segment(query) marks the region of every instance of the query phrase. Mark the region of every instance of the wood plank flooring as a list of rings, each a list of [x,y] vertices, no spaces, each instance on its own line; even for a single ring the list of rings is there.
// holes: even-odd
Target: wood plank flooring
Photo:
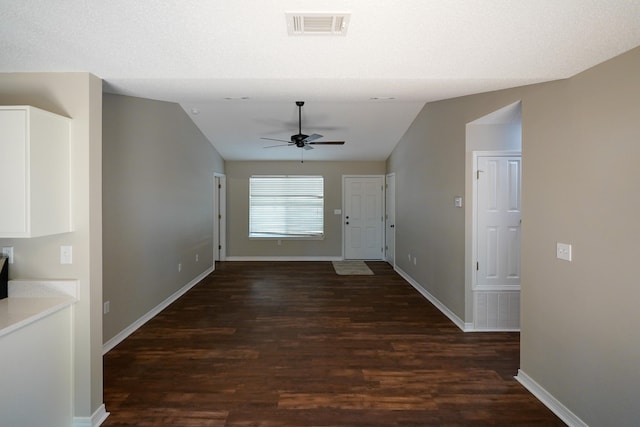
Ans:
[[[214,273],[108,353],[104,359],[104,400],[111,415],[102,426],[215,426],[262,427],[357,426],[564,426],[562,422],[514,379],[519,365],[519,335],[515,333],[463,333],[383,262],[367,262],[375,276],[336,276],[330,262],[219,262]]]

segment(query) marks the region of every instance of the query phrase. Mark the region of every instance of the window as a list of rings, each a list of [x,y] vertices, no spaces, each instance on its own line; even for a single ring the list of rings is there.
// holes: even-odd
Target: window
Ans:
[[[324,230],[324,205],[323,176],[250,176],[249,238],[322,238]]]

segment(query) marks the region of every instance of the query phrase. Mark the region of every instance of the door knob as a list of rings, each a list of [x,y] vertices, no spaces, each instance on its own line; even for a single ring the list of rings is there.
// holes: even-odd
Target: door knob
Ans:
[[[389,228],[393,228],[396,226],[393,224],[389,226],[391,227]]]
[[[346,221],[346,225],[349,225],[349,223],[350,222]]]

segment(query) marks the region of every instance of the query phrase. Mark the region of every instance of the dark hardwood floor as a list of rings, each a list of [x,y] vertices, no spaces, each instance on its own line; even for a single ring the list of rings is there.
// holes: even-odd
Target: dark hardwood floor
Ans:
[[[368,262],[375,276],[337,276],[329,262],[219,262],[214,273],[104,356],[105,404],[111,415],[102,426],[274,426],[363,426],[561,426],[565,425],[513,378],[519,366],[519,335],[515,333],[463,333],[383,262]]]

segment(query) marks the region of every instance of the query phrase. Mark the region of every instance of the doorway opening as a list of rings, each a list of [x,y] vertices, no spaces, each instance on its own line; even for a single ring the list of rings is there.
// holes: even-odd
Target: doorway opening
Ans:
[[[519,101],[467,124],[466,129],[466,196],[469,201],[466,205],[465,240],[465,318],[472,321],[465,321],[465,331],[519,331],[520,289],[520,249],[522,137],[521,102]]]
[[[385,191],[385,259],[391,266],[395,268],[395,226],[396,228],[395,219],[395,173],[386,174]]]
[[[213,237],[213,260],[214,270],[215,270],[215,261],[224,261],[226,257],[226,177],[224,174],[214,173],[214,194]]]

